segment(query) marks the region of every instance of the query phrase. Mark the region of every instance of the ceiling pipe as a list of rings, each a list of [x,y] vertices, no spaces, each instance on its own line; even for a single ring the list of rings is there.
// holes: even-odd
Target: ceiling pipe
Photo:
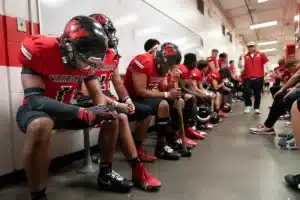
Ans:
[[[252,24],[255,24],[253,18],[253,17],[250,10],[249,6],[246,0],[244,0],[247,10],[252,22]],[[257,37],[258,42],[260,39],[257,31],[255,28],[255,32]]]
[[[213,0],[214,3],[223,15],[224,16],[226,21],[232,28],[233,29],[235,27],[233,22],[232,18],[229,17],[226,12],[219,0]]]

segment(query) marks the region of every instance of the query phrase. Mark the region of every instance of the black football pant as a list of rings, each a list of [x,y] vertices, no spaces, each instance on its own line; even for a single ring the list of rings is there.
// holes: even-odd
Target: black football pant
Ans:
[[[245,106],[252,106],[252,102],[251,98],[252,90],[254,93],[254,109],[258,109],[260,108],[261,96],[261,92],[263,88],[264,80],[263,78],[256,78],[254,79],[249,79],[245,80],[244,85],[244,92]]]
[[[278,95],[275,97],[269,113],[268,117],[265,122],[264,125],[269,128],[273,127],[277,121],[280,117],[282,115],[286,113],[286,111],[290,111],[293,104],[299,97],[300,99],[300,88],[297,88],[292,91],[288,93],[284,96],[285,95]]]

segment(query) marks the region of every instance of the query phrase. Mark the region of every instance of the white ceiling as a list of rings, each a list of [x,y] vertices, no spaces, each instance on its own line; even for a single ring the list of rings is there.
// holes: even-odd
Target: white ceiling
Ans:
[[[294,34],[296,26],[294,22],[294,17],[296,14],[298,5],[296,0],[268,0],[267,2],[259,3],[255,0],[215,0],[223,9],[228,18],[229,18],[233,21],[236,31],[238,35],[242,35],[246,43],[247,42],[252,41],[261,42],[273,40],[277,40],[278,44],[261,47],[261,49],[270,48],[277,48],[277,51],[266,53],[271,56],[278,56],[283,55],[285,43],[294,42]],[[276,20],[278,21],[278,25],[254,30],[252,30],[248,27],[253,24],[261,23]]]

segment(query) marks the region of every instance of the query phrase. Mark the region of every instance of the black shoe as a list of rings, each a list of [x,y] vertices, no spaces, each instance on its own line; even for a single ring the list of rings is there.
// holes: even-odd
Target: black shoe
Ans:
[[[166,145],[161,147],[159,146],[157,146],[155,150],[155,154],[157,157],[158,158],[168,160],[179,160],[181,155],[181,154],[173,150],[170,146]]]
[[[48,199],[46,193],[46,189],[43,189],[43,190],[36,192],[32,192],[31,195],[31,200],[46,200]]]
[[[181,149],[177,151],[181,154],[182,157],[191,157],[192,155],[192,154],[191,150],[185,149],[187,150]]]
[[[182,149],[182,139],[176,139],[178,140],[173,141],[175,140],[171,141],[168,141],[168,145],[174,150],[176,151]],[[186,148],[189,150],[190,150],[195,147],[193,147],[193,146],[186,144]]]
[[[278,134],[278,137],[283,138],[287,140],[289,140],[293,138],[294,137],[293,132],[289,132],[285,133],[282,133]]]
[[[128,192],[133,188],[134,184],[132,181],[126,179],[119,174],[113,170],[112,171],[101,176],[99,172],[98,179],[98,184],[99,188],[104,190],[108,190],[121,193],[126,193]]]
[[[299,190],[300,190],[300,174],[296,175],[286,175],[285,178],[286,181],[289,186],[294,189]]]
[[[32,199],[30,200],[48,200],[47,196],[45,195],[38,197],[32,197]]]

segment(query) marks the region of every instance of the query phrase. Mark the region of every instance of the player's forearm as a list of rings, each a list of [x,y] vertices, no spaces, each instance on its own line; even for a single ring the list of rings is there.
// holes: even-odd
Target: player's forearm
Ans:
[[[120,85],[116,87],[115,88],[117,94],[121,101],[125,100],[128,96],[129,96],[127,91],[123,84]]]
[[[217,90],[222,88],[224,86],[222,84],[216,85],[218,84],[214,85],[213,84],[213,88]]]
[[[285,90],[290,88],[297,84],[300,80],[300,71],[297,71],[287,82],[283,85],[282,90]]]
[[[199,87],[197,91],[201,96],[202,97],[206,97],[208,95],[208,91],[204,90],[206,89],[200,89]]]
[[[145,90],[138,91],[137,93],[139,97],[148,98],[166,98],[168,93],[167,92],[163,92],[153,91],[145,89]]]
[[[202,98],[203,96],[199,93],[197,92],[199,91],[190,88],[184,87],[183,86],[182,90],[187,93],[190,94],[194,95],[194,96]]]
[[[107,103],[107,101],[105,95],[100,93],[96,93],[96,94],[91,95],[91,97],[93,101],[94,104],[99,106],[100,105],[106,105]]]

